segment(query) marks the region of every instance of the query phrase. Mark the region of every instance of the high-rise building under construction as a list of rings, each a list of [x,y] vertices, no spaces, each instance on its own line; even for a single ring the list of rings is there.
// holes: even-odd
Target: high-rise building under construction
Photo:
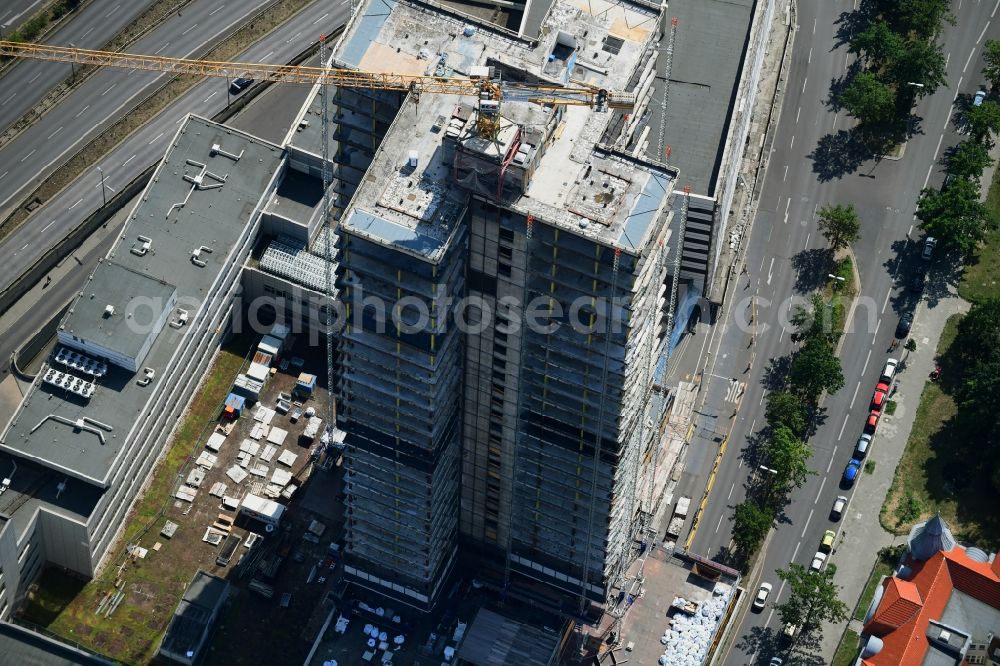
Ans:
[[[469,15],[467,5],[382,0],[361,5],[333,50],[332,66],[438,76],[482,76],[539,88],[509,87],[499,100],[357,89],[331,90],[331,157],[337,195],[337,286],[349,322],[339,337],[338,425],[346,431],[347,573],[349,580],[421,608],[433,606],[456,563],[478,568],[509,586],[548,590],[581,605],[603,602],[635,553],[636,541],[666,482],[659,431],[667,397],[655,390],[655,371],[665,349],[671,282],[671,224],[685,197],[674,194],[677,171],[643,155],[657,41],[664,27],[659,6],[651,3],[560,0],[528,4],[519,24]],[[289,137],[293,161],[316,163],[321,98],[318,88]],[[561,104],[545,98],[544,85],[610,90],[629,100],[630,110],[616,111],[603,94],[596,104]]]

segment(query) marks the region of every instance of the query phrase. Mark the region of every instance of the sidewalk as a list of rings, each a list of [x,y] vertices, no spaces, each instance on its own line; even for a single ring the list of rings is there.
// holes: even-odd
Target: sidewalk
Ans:
[[[895,414],[883,416],[868,461],[875,461],[874,473],[861,473],[843,516],[841,535],[833,552],[843,551],[846,556],[835,557],[837,568],[834,580],[841,588],[840,597],[852,613],[859,599],[879,550],[884,547],[906,541],[904,536],[897,537],[885,531],[878,522],[881,508],[893,479],[896,466],[904,451],[928,375],[934,369],[937,344],[946,320],[953,314],[967,312],[970,306],[950,288],[949,295],[930,305],[925,298],[917,305],[910,337],[917,342],[917,350],[911,353],[901,349],[893,357],[904,359],[905,366],[896,376],[900,386],[892,398],[897,404]],[[846,626],[847,622],[824,627],[821,654],[830,663]]]

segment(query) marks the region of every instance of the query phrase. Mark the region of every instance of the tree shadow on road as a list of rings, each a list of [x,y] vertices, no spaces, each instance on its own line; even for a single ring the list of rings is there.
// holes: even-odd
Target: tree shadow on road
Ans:
[[[770,359],[762,374],[761,383],[768,391],[778,391],[784,388],[791,363],[791,357],[788,355]]]
[[[796,271],[795,290],[801,294],[809,294],[822,287],[828,280],[828,276],[835,268],[834,256],[831,248],[814,248],[802,250],[791,257],[792,268]]]
[[[832,51],[848,44],[855,35],[864,31],[871,23],[878,14],[878,8],[875,0],[863,0],[855,10],[842,12],[834,23],[836,29]]]
[[[813,171],[821,182],[825,182],[842,177],[855,171],[867,160],[872,158],[876,155],[867,144],[863,135],[855,128],[848,130],[839,130],[834,133],[821,137],[812,153],[807,156],[813,161]]]

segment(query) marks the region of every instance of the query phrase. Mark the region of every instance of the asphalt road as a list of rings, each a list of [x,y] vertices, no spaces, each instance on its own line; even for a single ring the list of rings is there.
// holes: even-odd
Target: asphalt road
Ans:
[[[827,517],[835,497],[864,489],[864,474],[851,492],[838,487],[843,469],[850,458],[900,313],[913,308],[914,296],[899,288],[918,260],[914,257],[919,235],[912,215],[921,187],[939,185],[942,177],[937,162],[946,148],[959,140],[950,124],[955,94],[960,108],[981,83],[979,54],[984,40],[1000,34],[994,1],[966,0],[956,12],[958,24],[943,31],[944,52],[948,55],[948,86],[917,104],[921,132],[909,141],[901,161],[856,158],[857,148],[846,139],[852,121],[826,105],[831,81],[845,74],[847,50],[836,45],[835,24],[841,13],[852,9],[852,3],[839,0],[828,3],[798,3],[798,30],[781,113],[746,260],[749,275],[742,275],[726,317],[709,348],[706,383],[693,446],[709,452],[700,456],[710,462],[719,445],[711,440],[731,430],[729,443],[691,549],[700,554],[724,559],[729,553],[732,508],[743,500],[751,463],[750,438],[764,423],[763,405],[768,366],[792,350],[786,323],[795,300],[823,283],[827,276],[814,263],[825,242],[816,229],[815,210],[829,203],[854,203],[862,220],[862,239],[854,248],[862,283],[861,297],[841,353],[846,384],[842,390],[825,400],[816,435],[810,441],[815,451],[810,466],[818,473],[793,495],[766,552],[761,578],[776,585],[769,602],[784,601],[786,591],[773,572],[793,561],[808,566],[825,530],[839,528]],[[761,627],[780,628],[771,608],[760,614],[747,614],[740,629],[741,640],[726,663],[766,663],[773,652],[758,649]],[[699,497],[705,476],[690,473],[676,493]],[[757,296],[755,324],[749,323],[753,309],[749,296]],[[935,299],[935,287],[931,283],[924,297]],[[878,457],[878,436],[868,457]],[[746,581],[755,592],[758,579]],[[748,356],[755,358],[747,373]]]
[[[76,13],[71,20],[47,38],[44,43],[56,45],[73,45],[83,48],[100,48],[144,11],[154,0],[95,0]],[[0,128],[7,128],[29,110],[56,85],[72,75],[71,66],[32,60],[22,60],[12,65],[2,79],[3,92],[0,101]],[[38,5],[25,16],[38,9],[42,0],[37,0],[33,3],[22,0],[11,4],[27,6],[31,4]],[[13,13],[13,8],[8,7],[5,13]],[[4,20],[0,12],[0,23]]]
[[[156,81],[167,76],[161,73],[107,68],[95,74],[38,121],[0,149],[0,217],[6,217],[21,198],[53,171],[67,156],[118,118],[121,113],[151,91]],[[272,0],[248,0],[226,6],[224,0],[195,0],[180,13],[168,19],[155,30],[129,47],[133,52],[185,57],[198,52]],[[63,76],[65,65],[60,63],[39,63],[59,71]],[[6,96],[17,95],[16,90]]]
[[[0,27],[6,35],[10,29],[15,29],[30,18],[35,13],[43,7],[48,0],[7,0],[0,12]]]
[[[95,164],[91,172],[82,176],[52,199],[0,245],[0,253],[7,258],[0,268],[0,286],[8,285],[60,238],[102,204],[102,182],[100,168],[104,175],[104,184],[108,197],[160,159],[183,117],[190,112],[209,118],[227,105],[226,81],[222,79],[206,79],[194,87]],[[285,63],[308,46],[309,38],[304,36],[330,32],[346,20],[350,6],[341,4],[332,10],[328,3],[316,1],[264,39],[240,55],[241,60]]]
[[[54,269],[56,276],[44,290],[39,286],[26,296],[31,302],[19,316],[4,315],[0,320],[0,325],[6,325],[5,320],[11,322],[0,337],[0,377],[8,371],[10,354],[52,318],[55,314],[81,287],[87,276],[96,266],[98,259],[104,257],[114,242],[129,209],[129,204],[109,223],[112,227],[100,241],[77,252],[63,262],[79,268],[70,271]],[[307,97],[308,87],[282,84],[272,86],[231,119],[227,124],[258,136],[280,142]],[[157,147],[157,159],[162,157],[166,144]],[[317,60],[307,64],[319,64]]]

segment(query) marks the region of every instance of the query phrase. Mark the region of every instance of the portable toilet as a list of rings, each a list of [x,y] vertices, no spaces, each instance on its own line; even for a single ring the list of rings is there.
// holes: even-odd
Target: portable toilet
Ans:
[[[316,377],[314,374],[304,373],[300,373],[293,392],[299,395],[307,397],[313,394],[316,384]]]
[[[228,419],[234,420],[240,416],[245,406],[245,397],[230,392],[226,399],[223,415]]]

